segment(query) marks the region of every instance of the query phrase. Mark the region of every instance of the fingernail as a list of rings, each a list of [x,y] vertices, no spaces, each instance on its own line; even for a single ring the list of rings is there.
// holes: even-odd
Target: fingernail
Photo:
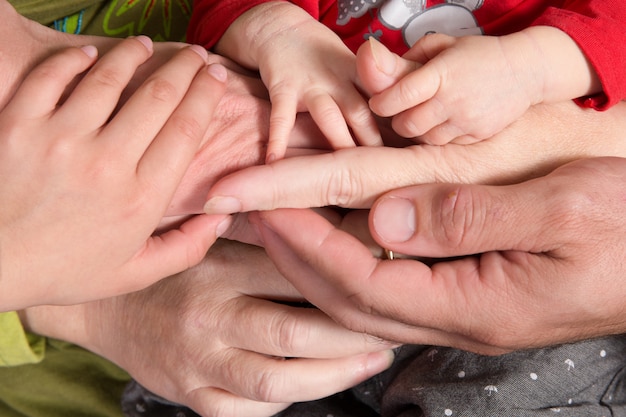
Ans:
[[[385,241],[391,243],[400,243],[405,242],[411,238],[414,234],[416,229],[415,210],[413,203],[409,200],[403,198],[391,197],[385,197],[382,201],[378,203],[374,211],[373,218],[373,225],[376,233]]]
[[[216,228],[216,237],[220,237],[229,229],[232,224],[233,220],[231,216],[228,216],[218,224]]]
[[[208,53],[204,47],[197,45],[190,45],[188,48],[197,54],[206,62],[208,61]]]
[[[368,363],[367,367],[369,372],[373,375],[377,374],[389,368],[392,364],[394,360],[395,356],[393,350],[387,350],[385,351],[376,352],[368,354]]]
[[[226,81],[227,77],[227,71],[225,67],[223,65],[219,64],[212,64],[207,67],[207,72],[217,80],[223,83]]]
[[[152,52],[153,48],[153,43],[151,39],[147,36],[143,35],[139,35],[134,38],[135,39],[142,43],[146,48],[148,51]]]
[[[242,208],[241,202],[237,199],[233,197],[227,197],[218,196],[210,199],[205,203],[204,208],[204,212],[208,214],[230,214],[234,213],[241,212]]]
[[[98,51],[96,47],[92,45],[85,45],[80,48],[88,57],[93,59],[93,58],[97,57],[98,53]]]
[[[275,154],[274,153],[270,153],[272,154],[267,155],[265,163],[267,164],[271,164],[273,162],[277,159]]]
[[[393,75],[396,67],[395,62],[387,48],[381,43],[372,37],[369,38],[369,43],[374,61],[376,66],[378,70],[387,75]]]

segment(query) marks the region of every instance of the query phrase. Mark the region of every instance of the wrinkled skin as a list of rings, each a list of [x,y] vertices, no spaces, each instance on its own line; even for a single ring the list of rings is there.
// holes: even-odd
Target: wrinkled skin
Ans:
[[[299,302],[303,300],[296,290],[278,273],[260,248],[222,241],[213,246],[206,259],[196,267],[162,281],[143,291],[80,305],[61,307],[44,306],[31,308],[22,312],[23,321],[32,331],[76,343],[111,360],[126,370],[146,388],[175,402],[187,405],[203,416],[228,415],[269,416],[285,408],[291,403],[324,397],[352,386],[383,370],[391,364],[390,345],[373,338],[346,330],[318,310],[276,303],[268,300]]]

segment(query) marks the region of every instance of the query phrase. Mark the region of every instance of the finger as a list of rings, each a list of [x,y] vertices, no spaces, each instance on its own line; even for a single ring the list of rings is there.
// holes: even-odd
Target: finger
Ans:
[[[434,127],[422,134],[416,139],[421,143],[429,144],[439,146],[452,142],[459,144],[471,144],[476,142],[479,140],[467,134],[462,129],[448,121]]]
[[[176,125],[178,119],[171,117],[188,92],[200,69],[205,66],[206,51],[202,48],[194,45],[182,49],[169,61],[152,74],[136,91],[128,100],[104,130],[104,134],[109,138],[109,146],[116,149],[124,149],[124,153],[119,156],[131,161],[138,161],[157,135],[166,124]],[[186,123],[180,123],[179,129],[187,135],[195,138],[196,131],[203,130],[197,125]],[[130,133],[127,126],[135,126]],[[208,98],[210,104],[214,99]],[[192,95],[197,100],[198,96]]]
[[[271,95],[272,106],[270,120],[269,140],[266,155],[266,163],[270,163],[276,160],[284,158],[288,144],[289,136],[295,124],[297,109],[297,99],[293,94],[285,93]]]
[[[125,273],[118,274],[114,279],[118,283],[114,283],[113,287],[118,289],[118,294],[133,292],[147,287],[165,277],[173,275],[194,266],[202,260],[208,250],[222,231],[228,227],[230,219],[223,216],[213,216],[199,215],[193,217],[181,225],[179,229],[171,230],[161,235],[150,237],[143,247],[125,267]]]
[[[383,246],[401,253],[430,257],[446,257],[500,250],[517,250],[535,253],[551,250],[558,241],[553,233],[558,233],[551,225],[558,217],[558,208],[553,199],[554,188],[533,187],[537,180],[521,184],[506,186],[456,185],[421,185],[394,191],[383,196],[373,205],[370,216],[370,229],[375,240]]]
[[[272,416],[288,407],[291,403],[271,403],[255,401],[235,395],[227,391],[215,388],[203,388],[195,390],[188,394],[186,404],[199,414],[203,416],[232,416],[263,417]]]
[[[344,117],[358,141],[362,146],[383,146],[382,138],[377,126],[377,123],[371,110],[361,95],[355,90],[351,88],[351,91],[342,91],[340,96],[335,99],[342,111]]]
[[[266,250],[278,268],[306,298],[347,328],[403,343],[428,344],[456,347],[482,353],[502,353],[513,346],[528,345],[528,337],[519,335],[513,330],[525,327],[516,317],[531,317],[525,309],[533,309],[525,303],[517,303],[523,291],[507,294],[512,290],[510,282],[504,277],[530,276],[543,268],[536,263],[540,258],[528,254],[532,262],[519,258],[513,261],[498,253],[491,253],[482,258],[472,257],[455,261],[438,263],[431,268],[420,262],[408,260],[381,261],[373,258],[369,250],[349,235],[334,228],[322,219],[305,210],[277,210],[262,213],[263,221],[260,226]],[[306,233],[290,233],[295,228]]]
[[[448,110],[443,107],[441,102],[432,99],[404,111],[394,116],[392,120],[392,129],[399,135],[406,138],[413,138],[421,143],[437,145],[442,145],[448,143],[452,138],[448,138],[445,131],[437,134],[431,131],[446,123],[448,119]]]
[[[323,134],[329,141],[334,149],[349,148],[355,146],[354,140],[349,130],[344,117],[339,107],[332,97],[323,92],[308,93],[305,98],[305,102],[311,116],[318,126]]]
[[[228,313],[232,311],[232,321],[241,324],[232,329],[223,341],[224,344],[242,349],[279,357],[320,358],[334,358],[389,349],[391,345],[367,335],[346,330],[317,309],[304,307],[294,307],[246,297],[230,304]],[[246,325],[254,322],[254,326]]]
[[[117,106],[122,92],[128,84],[138,67],[148,59],[152,53],[152,42],[147,36],[138,36],[123,41],[99,59],[93,67],[79,83],[57,114],[59,119],[68,121],[73,129],[86,129],[97,130],[106,123]]]
[[[392,336],[389,340],[397,340],[398,332],[406,331],[406,325],[397,323],[370,310],[359,310],[354,301],[363,294],[369,293],[367,279],[381,261],[372,256],[371,252],[354,237],[339,230],[310,210],[296,210],[285,209],[260,213],[259,227],[266,250],[278,269],[302,294],[305,298],[349,329],[359,333],[368,332],[379,337]],[[288,237],[282,224],[277,224],[278,216],[283,216],[291,227],[298,225],[302,232],[296,237]],[[332,270],[330,253],[343,254],[348,253],[349,262],[343,261],[336,263],[337,269]],[[348,270],[344,268],[348,262],[352,265]]]
[[[154,140],[148,147],[139,164],[137,171],[138,176],[151,185],[151,189],[155,194],[155,202],[160,199],[165,202],[169,202],[177,187],[199,149],[202,141],[211,123],[212,117],[226,89],[226,69],[218,64],[213,64],[200,71],[191,84],[189,89],[178,106],[174,111]]]
[[[442,74],[437,66],[430,63],[414,71],[397,81],[397,83],[378,94],[371,97],[369,101],[369,105],[373,112],[382,117],[390,117],[426,102],[434,97],[442,84]],[[442,104],[433,99],[437,105],[442,106]],[[440,109],[436,114],[442,112]]]
[[[392,122],[392,128],[398,134],[406,138],[412,138],[414,141],[425,144],[441,146],[451,142],[460,143],[460,141],[472,143],[478,141],[471,136],[467,135],[465,131],[450,121],[448,111],[436,100],[430,100],[413,108],[407,110],[393,117]]]
[[[388,368],[393,360],[393,354],[389,351],[362,354],[345,358],[331,359],[289,359],[268,357],[254,352],[231,349],[227,351],[222,359],[217,358],[208,365],[220,369],[210,370],[207,374],[217,376],[214,385],[232,393],[255,401],[275,403],[295,402],[316,400],[347,389]],[[240,365],[245,362],[245,369]]]
[[[443,51],[453,46],[456,42],[458,38],[440,33],[435,33],[424,36],[417,41],[402,57],[407,60],[417,61],[423,65]]]
[[[92,65],[97,56],[97,49],[92,46],[86,46],[79,48],[69,48],[49,58],[31,71],[7,106],[4,112],[10,119],[21,118],[38,118],[50,114],[57,106],[68,85],[77,75],[86,70]]]
[[[421,65],[413,61],[402,58],[388,50],[383,44],[370,37],[368,41],[361,45],[357,52],[356,57],[357,83],[361,89],[369,96],[380,93],[393,85],[405,76],[413,71]]]
[[[205,211],[211,214],[221,214],[257,210],[269,210],[279,207],[319,207],[331,205],[355,208],[368,208],[377,196],[388,190],[419,182],[435,182],[439,171],[445,171],[440,158],[429,154],[441,150],[416,147],[403,149],[380,147],[358,147],[325,154],[288,158],[269,165],[251,167],[232,174],[217,182],[209,193]],[[372,170],[371,166],[376,166],[377,170]]]

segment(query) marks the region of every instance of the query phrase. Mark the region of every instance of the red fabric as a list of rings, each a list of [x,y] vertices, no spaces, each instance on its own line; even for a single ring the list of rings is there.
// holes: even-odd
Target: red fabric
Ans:
[[[474,11],[463,10],[475,18],[476,31],[489,35],[501,35],[518,31],[531,25],[549,25],[564,31],[575,41],[590,61],[598,75],[603,87],[603,94],[576,100],[581,105],[601,110],[607,108],[626,98],[626,4],[623,0],[485,0],[482,4]],[[339,23],[339,9],[337,0],[295,0],[291,2],[299,6],[337,33],[354,52],[370,36],[375,36],[396,53],[403,53],[409,49],[402,30],[392,29],[380,19],[380,9],[373,8],[360,16],[352,16]],[[234,20],[248,9],[265,2],[261,0],[195,0],[193,13],[188,33],[188,41],[210,48],[215,44]],[[449,4],[444,0],[426,0],[427,9],[420,14],[445,10],[459,11],[459,5]],[[363,0],[370,5],[375,0]]]

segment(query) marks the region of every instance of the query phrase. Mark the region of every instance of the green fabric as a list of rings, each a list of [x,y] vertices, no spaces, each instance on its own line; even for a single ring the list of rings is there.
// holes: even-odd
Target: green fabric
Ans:
[[[45,350],[45,338],[30,334],[25,333],[19,318],[17,312],[0,313],[0,367],[37,363],[41,362],[43,358]]]
[[[74,345],[52,339],[47,339],[45,359],[39,363],[0,368],[0,416],[5,417],[122,417],[120,402],[122,392],[130,377],[118,367],[96,355]]]
[[[154,41],[184,41],[186,29],[191,13],[192,0],[13,0],[9,0],[19,13],[43,24],[65,32],[116,37],[126,37],[134,35],[143,34],[150,36]]]
[[[129,375],[108,361],[79,347],[63,342],[24,333],[16,313],[2,313],[0,317],[0,366],[0,390],[0,417],[122,417],[120,402],[122,391],[130,379]],[[63,32],[106,36],[123,37],[144,34],[156,41],[183,41],[191,12],[191,0],[8,0],[20,14]]]

